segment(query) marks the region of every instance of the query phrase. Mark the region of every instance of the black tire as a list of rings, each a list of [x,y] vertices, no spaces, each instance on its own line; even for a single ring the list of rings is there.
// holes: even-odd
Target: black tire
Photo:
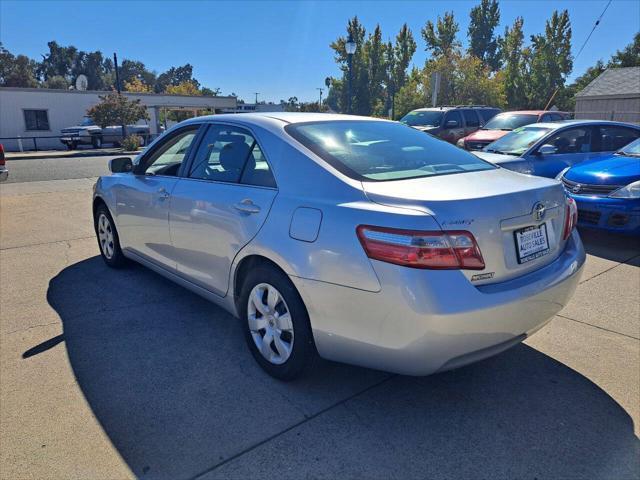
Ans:
[[[118,233],[111,215],[108,209],[103,203],[97,206],[94,216],[94,227],[101,256],[105,263],[112,268],[122,268],[128,263],[126,258],[123,254],[120,246]],[[101,239],[101,233],[104,229],[104,226],[100,224],[102,215],[104,216],[109,225],[112,236],[111,249],[111,255],[109,255],[109,250],[106,248]]]
[[[75,147],[74,143],[72,142],[68,142],[65,144],[68,150],[73,150]]]
[[[317,353],[314,342],[307,310],[298,292],[286,274],[275,268],[267,265],[260,265],[249,272],[243,282],[239,299],[238,309],[248,347],[257,363],[270,375],[280,380],[288,381],[300,376],[307,369],[311,367],[317,357]],[[253,288],[260,284],[269,284],[276,288],[281,295],[289,310],[294,334],[293,346],[289,357],[283,364],[273,364],[262,355],[255,342],[249,327],[248,312],[248,304],[249,296]]]
[[[93,136],[92,139],[92,144],[93,148],[98,149],[102,147],[102,141],[101,137],[97,136]]]

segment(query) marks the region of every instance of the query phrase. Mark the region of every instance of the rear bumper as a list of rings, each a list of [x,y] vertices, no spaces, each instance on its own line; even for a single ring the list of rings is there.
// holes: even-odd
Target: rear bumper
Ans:
[[[579,216],[578,223],[579,227],[594,228],[615,232],[631,234],[640,234],[640,200],[634,199],[618,199],[605,197],[570,195],[576,201]]]
[[[491,356],[516,344],[542,327],[565,306],[575,291],[584,266],[585,254],[578,234],[574,231],[562,254],[552,263],[537,271],[507,282],[477,287],[471,284],[460,271],[435,271],[411,269],[374,261],[374,267],[383,287],[376,293],[293,277],[292,279],[307,306],[318,351],[323,358],[409,375],[423,375],[458,367]]]

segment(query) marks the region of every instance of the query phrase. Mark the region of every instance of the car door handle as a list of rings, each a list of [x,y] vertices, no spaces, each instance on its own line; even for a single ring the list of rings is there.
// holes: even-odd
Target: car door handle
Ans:
[[[260,212],[260,207],[254,204],[251,199],[245,199],[240,202],[232,205],[235,209],[244,213],[252,214]]]
[[[164,200],[170,196],[170,195],[164,187],[160,187],[162,188],[158,189],[158,193],[160,198],[160,200]]]

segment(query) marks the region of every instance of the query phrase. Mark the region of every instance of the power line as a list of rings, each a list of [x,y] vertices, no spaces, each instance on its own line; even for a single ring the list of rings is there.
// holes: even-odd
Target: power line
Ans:
[[[581,54],[596,28],[600,23],[605,13],[609,7],[613,0],[609,0],[603,11],[597,19],[593,27],[580,49],[576,55],[573,60],[575,61],[579,56]],[[546,105],[544,110],[547,110],[558,92],[560,87],[557,87],[550,98]]]
[[[613,0],[609,0],[607,4],[602,12],[596,21],[592,29],[578,52],[574,58],[574,60],[577,59],[582,52],[587,43],[591,37],[596,28],[600,23],[605,13],[609,7]]]

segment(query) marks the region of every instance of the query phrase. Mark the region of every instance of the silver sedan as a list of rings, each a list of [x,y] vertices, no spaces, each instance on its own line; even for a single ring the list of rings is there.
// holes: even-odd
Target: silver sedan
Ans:
[[[164,134],[135,159],[121,158],[110,161],[112,175],[99,178],[93,199],[95,228],[103,260],[113,268],[134,260],[205,297],[241,319],[251,354],[270,375],[287,380],[300,374],[318,354],[327,359],[411,375],[421,375],[451,369],[494,355],[520,342],[547,323],[570,300],[581,274],[586,255],[575,227],[577,211],[558,181],[518,174],[495,166],[447,143],[396,122],[361,117],[323,114],[270,113],[200,117],[181,123]]]

